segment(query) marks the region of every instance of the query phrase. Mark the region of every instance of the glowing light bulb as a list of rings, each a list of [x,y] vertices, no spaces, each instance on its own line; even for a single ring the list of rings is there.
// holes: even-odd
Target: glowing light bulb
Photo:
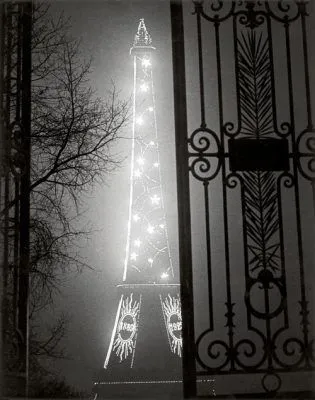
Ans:
[[[164,279],[168,278],[169,274],[168,276],[168,273],[164,272],[161,274],[161,278]]]
[[[137,253],[133,252],[132,254],[131,252],[130,259],[134,261],[137,259],[138,255]]]
[[[136,170],[134,173],[135,177],[139,178],[140,177],[142,176],[142,172],[140,170]]]
[[[151,225],[149,225],[147,229],[147,231],[149,234],[153,234],[154,232],[154,227]]]
[[[136,123],[139,125],[143,125],[144,121],[142,116],[140,116],[136,118]]]
[[[159,204],[160,200],[160,199],[157,195],[153,195],[155,196],[151,197],[151,200],[152,204],[157,205]]]
[[[140,220],[140,218],[138,214],[136,214],[133,216],[133,220],[136,222]]]
[[[152,106],[147,109],[151,112],[153,112],[153,107]]]
[[[137,159],[137,163],[140,165],[144,165],[144,160],[145,162],[144,158],[140,157]]]
[[[151,65],[151,64],[150,60],[145,58],[146,59],[142,59],[142,66],[147,67]]]
[[[140,87],[141,91],[146,92],[147,92],[149,88],[147,84],[145,83],[141,84]]]
[[[156,168],[159,167],[159,163],[157,162],[152,165]]]
[[[149,258],[148,261],[150,264],[153,264],[153,259],[151,258]]]
[[[137,238],[134,242],[134,244],[136,247],[140,247],[141,243],[142,242],[138,239]]]

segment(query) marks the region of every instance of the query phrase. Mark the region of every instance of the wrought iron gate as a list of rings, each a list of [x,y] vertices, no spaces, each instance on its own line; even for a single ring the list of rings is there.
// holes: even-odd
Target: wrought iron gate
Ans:
[[[308,5],[303,1],[216,1],[184,2],[184,12],[180,2],[171,2],[178,186],[179,230],[183,319],[184,361],[184,387],[186,398],[196,394],[212,395],[214,389],[201,385],[204,377],[214,377],[216,394],[245,394],[262,393],[273,396],[277,393],[310,391],[314,366],[313,338],[311,325],[314,254],[315,135],[312,114],[307,36]]]

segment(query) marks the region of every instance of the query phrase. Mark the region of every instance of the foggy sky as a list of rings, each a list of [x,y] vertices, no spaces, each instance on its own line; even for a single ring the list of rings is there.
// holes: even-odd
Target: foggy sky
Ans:
[[[86,270],[80,275],[69,275],[67,281],[62,289],[62,295],[57,298],[53,314],[63,310],[71,314],[70,332],[64,344],[73,360],[54,362],[54,367],[59,368],[72,385],[90,390],[92,386],[92,377],[103,364],[114,324],[118,301],[116,294],[115,285],[121,283],[127,231],[129,193],[130,159],[132,130],[131,126],[123,132],[126,139],[119,142],[115,151],[126,160],[114,174],[106,177],[107,184],[96,187],[90,195],[85,198],[85,208],[87,212],[80,222],[88,224],[98,231],[87,241],[80,243],[82,254],[94,270]],[[174,130],[173,122],[171,46],[169,1],[105,1],[90,2],[64,1],[52,3],[51,14],[56,15],[63,10],[66,17],[71,16],[72,35],[77,38],[82,37],[82,52],[88,56],[93,55],[93,73],[91,77],[91,85],[97,89],[97,95],[106,97],[106,92],[113,80],[123,99],[131,97],[133,88],[133,63],[129,51],[138,27],[139,19],[143,17],[156,49],[153,69],[155,88],[157,123],[160,151],[162,180],[172,259],[176,271],[178,267],[176,203]]]

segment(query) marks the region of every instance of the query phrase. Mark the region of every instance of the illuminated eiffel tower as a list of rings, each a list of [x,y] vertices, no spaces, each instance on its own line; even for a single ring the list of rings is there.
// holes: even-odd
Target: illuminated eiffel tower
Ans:
[[[134,70],[133,137],[132,143],[130,189],[129,217],[125,259],[122,283],[117,286],[119,296],[117,313],[103,369],[94,387],[95,393],[102,395],[112,392],[113,387],[118,387],[119,394],[134,392],[135,387],[144,387],[151,392],[152,385],[161,387],[161,383],[179,384],[181,377],[181,353],[182,349],[181,326],[181,314],[179,292],[179,285],[175,279],[170,253],[161,181],[158,134],[157,130],[153,78],[154,54],[155,50],[143,19],[141,18],[130,53],[133,58]]]

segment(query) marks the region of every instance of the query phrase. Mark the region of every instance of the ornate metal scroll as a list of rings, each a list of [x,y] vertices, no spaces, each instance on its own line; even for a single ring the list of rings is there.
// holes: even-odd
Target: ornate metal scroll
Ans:
[[[306,26],[307,8],[305,2],[265,1],[194,1],[199,57],[200,124],[188,137],[188,161],[192,181],[202,183],[203,193],[208,294],[209,328],[197,334],[196,345],[197,376],[243,374],[259,374],[262,390],[272,395],[282,389],[283,374],[314,370],[313,337],[311,333],[309,316],[310,306],[306,287],[307,271],[311,270],[310,262],[306,260],[303,238],[307,235],[301,206],[306,180],[314,185],[315,173],[315,134],[311,112]],[[207,29],[208,38],[212,33],[217,68],[213,73],[217,78],[218,129],[214,128],[208,117],[209,103],[205,94],[207,87],[204,49],[210,44],[204,40],[203,33]],[[214,227],[211,223],[211,186],[216,180],[221,186],[224,265],[214,265],[212,258]],[[229,210],[234,203],[240,204],[239,233],[243,242],[238,248],[240,271],[240,285],[244,288],[242,299],[234,294],[232,244]],[[216,327],[213,275],[220,268],[224,282],[221,300],[225,299],[225,325],[223,330]],[[284,51],[281,67],[285,76],[281,88],[286,94],[285,104],[280,107],[279,68],[275,61],[276,41],[281,39]],[[302,70],[298,77],[294,69],[293,54],[297,45],[292,43],[292,29],[299,32]],[[224,82],[227,76],[223,60],[226,56],[227,26],[229,24],[231,42],[229,83]],[[235,118],[231,118],[231,108],[226,107],[227,85],[235,90],[233,111]],[[296,227],[294,235],[286,230],[288,201],[285,194],[291,198],[290,226]],[[302,100],[296,95],[297,79],[303,89]],[[290,245],[296,249],[296,262],[290,261]],[[297,111],[296,103],[301,100],[304,105]],[[293,293],[292,279],[297,279]]]

